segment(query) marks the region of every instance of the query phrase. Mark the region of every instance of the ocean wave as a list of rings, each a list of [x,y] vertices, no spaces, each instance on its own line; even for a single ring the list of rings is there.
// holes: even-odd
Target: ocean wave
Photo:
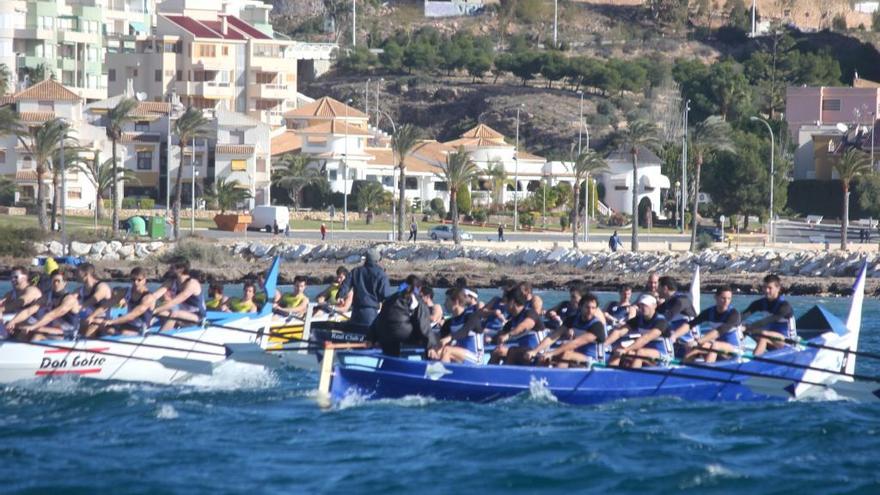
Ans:
[[[162,404],[156,412],[156,418],[158,419],[169,420],[178,418],[179,414],[173,406],[169,404]]]

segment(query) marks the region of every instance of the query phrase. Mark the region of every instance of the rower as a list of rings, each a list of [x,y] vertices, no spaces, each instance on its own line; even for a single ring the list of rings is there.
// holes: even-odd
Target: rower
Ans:
[[[481,310],[481,315],[484,320],[484,329],[488,335],[493,335],[502,329],[510,316],[505,304],[505,296],[508,292],[516,287],[516,282],[508,281],[500,288],[501,294],[495,297],[485,304]]]
[[[742,314],[742,319],[745,320],[755,313],[768,313],[768,316],[747,325],[744,331],[757,341],[753,354],[760,357],[768,348],[773,350],[785,347],[785,339],[793,339],[797,338],[795,327],[793,310],[791,306],[784,298],[781,293],[781,278],[775,274],[769,274],[763,280],[765,296],[752,302]]]
[[[23,341],[42,340],[48,337],[62,337],[68,339],[73,339],[79,331],[80,325],[79,316],[80,306],[77,293],[67,293],[66,288],[66,281],[62,270],[56,270],[50,279],[52,289],[43,294],[38,303],[30,305],[14,316],[7,326],[14,337]]]
[[[464,293],[466,298],[467,306],[467,312],[470,314],[476,312],[483,307],[483,303],[479,300],[479,296],[477,292],[471,289],[464,288]]]
[[[556,329],[563,325],[568,319],[576,314],[580,306],[580,302],[585,292],[583,285],[577,284],[569,288],[569,299],[561,302],[546,313],[545,323],[549,329]]]
[[[243,296],[239,299],[230,299],[227,304],[229,311],[237,313],[245,313],[258,312],[259,308],[254,300],[256,293],[256,285],[252,282],[245,282],[243,285]]]
[[[205,303],[206,309],[216,311],[228,311],[227,305],[229,298],[224,295],[224,284],[217,282],[212,282],[209,286],[209,297]]]
[[[430,285],[424,284],[421,290],[421,299],[428,309],[430,314],[431,325],[433,330],[440,330],[440,329],[444,322],[444,315],[443,308],[440,304],[436,304],[434,300],[434,290]]]
[[[484,343],[480,321],[480,315],[473,311],[467,312],[469,302],[464,290],[459,288],[452,288],[446,291],[445,307],[453,316],[444,322],[440,331],[440,338],[438,346],[428,350],[428,358],[433,359],[438,359],[443,362],[482,364],[484,349]]]
[[[101,322],[101,333],[105,335],[136,335],[143,334],[149,326],[152,319],[156,300],[154,295],[150,293],[147,283],[146,271],[140,267],[134,267],[130,273],[130,284],[121,297],[120,303],[126,310],[125,314],[115,319],[107,319]]]
[[[677,292],[677,283],[672,277],[664,276],[659,278],[658,291],[660,298],[663,302],[657,307],[657,312],[663,315],[668,323],[668,329],[678,329],[682,324],[686,323],[695,317],[696,313],[689,297]],[[695,335],[688,331],[677,333],[674,337],[666,336],[667,352],[672,353],[677,357],[684,357],[686,350],[693,346],[695,342]]]
[[[267,295],[265,291],[265,284],[266,280],[264,275],[260,274],[257,278],[257,282],[258,290],[254,297],[254,302],[259,308],[266,304],[267,300]],[[273,297],[273,304],[278,302],[281,298],[281,294],[280,290],[276,288]]]
[[[349,331],[356,333],[365,333],[375,319],[385,298],[392,293],[386,272],[378,265],[382,255],[374,248],[370,248],[366,252],[364,264],[352,270],[350,276],[344,281],[340,291],[345,297],[352,291],[351,316],[348,326]]]
[[[167,280],[162,286],[153,293],[154,298],[157,302],[164,296],[170,296],[164,303],[155,308],[154,316],[165,320],[162,325],[160,331],[166,331],[174,328],[182,322],[199,323],[204,319],[206,311],[203,288],[200,282],[190,274],[190,265],[186,259],[180,258],[170,264],[169,271],[166,276]]]
[[[434,347],[434,335],[431,331],[430,318],[428,309],[419,296],[422,283],[416,275],[409,275],[404,283],[400,287],[398,292],[386,298],[378,315],[366,334],[366,341],[376,343],[381,346],[383,354],[390,356],[400,356],[401,344],[409,344],[425,348],[429,346]]]
[[[81,333],[86,337],[92,336],[98,329],[98,322],[103,316],[113,295],[111,287],[106,283],[101,281],[96,277],[94,264],[88,263],[82,263],[76,267],[77,278],[82,285],[79,290]]]
[[[631,302],[632,292],[632,287],[627,284],[623,284],[618,290],[619,299],[608,304],[605,309],[605,313],[606,319],[615,322],[623,322],[635,316],[636,306]]]
[[[650,272],[649,274],[642,294],[646,294],[651,295],[657,299],[659,304],[663,302],[659,297],[659,286],[660,276],[655,272]]]
[[[739,312],[731,305],[733,294],[732,289],[726,285],[715,289],[715,305],[703,311],[695,318],[686,323],[681,324],[677,329],[672,332],[672,338],[681,333],[685,333],[699,327],[701,331],[701,337],[696,341],[696,346],[686,354],[685,360],[691,362],[702,356],[707,363],[716,362],[719,353],[713,351],[721,351],[724,360],[734,357],[733,353],[739,352],[741,345],[739,333],[739,327],[741,320]]]
[[[35,286],[31,284],[28,278],[27,270],[21,266],[17,266],[12,268],[10,276],[11,289],[0,300],[0,314],[11,317],[28,307],[37,303],[42,296],[42,292]],[[7,325],[4,321],[0,326],[0,338],[5,337]]]
[[[663,335],[667,328],[667,320],[657,310],[657,302],[655,297],[644,293],[639,299],[637,303],[638,312],[636,316],[611,332],[605,344],[611,346],[625,338],[634,341],[628,347],[616,346],[609,364],[613,366],[625,366],[639,369],[642,365],[644,358],[654,361],[668,355]]]
[[[537,357],[540,364],[549,365],[565,368],[572,364],[584,364],[590,361],[604,361],[605,353],[603,344],[607,337],[606,326],[603,313],[599,308],[598,298],[593,294],[588,292],[580,299],[577,311],[570,315],[566,322],[551,335],[543,339],[540,345],[526,354],[526,358],[531,361]],[[573,331],[575,337],[550,352],[545,352],[561,338],[569,333]]]
[[[340,266],[336,269],[334,281],[323,291],[316,297],[316,301],[317,305],[315,309],[315,314],[323,312],[326,308],[327,312],[332,312],[339,304],[343,298],[339,298],[342,285],[349,275],[348,269],[343,266]]]
[[[518,288],[525,296],[527,301],[526,305],[527,309],[533,310],[536,314],[541,315],[543,314],[543,300],[539,295],[534,294],[532,286],[529,282],[523,281],[518,284]]]
[[[498,364],[502,362],[509,364],[529,364],[526,352],[538,346],[544,337],[544,329],[543,320],[536,311],[528,307],[528,301],[527,297],[520,288],[515,288],[506,295],[506,305],[511,316],[502,329],[496,337],[497,347],[493,352],[489,364]]]
[[[276,312],[285,316],[293,316],[297,318],[303,318],[308,308],[309,298],[305,295],[306,283],[306,276],[298,275],[293,279],[292,293],[282,295],[281,299],[275,306]]]

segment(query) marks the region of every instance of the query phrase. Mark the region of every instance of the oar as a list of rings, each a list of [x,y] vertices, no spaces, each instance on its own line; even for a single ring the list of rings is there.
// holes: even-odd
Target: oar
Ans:
[[[108,342],[123,345],[151,348],[183,352],[208,355],[223,356],[227,355],[224,353],[212,352],[208,351],[192,350],[172,347],[146,343],[142,341],[138,342],[120,340],[116,340],[104,338],[100,338],[96,339],[84,339],[87,341],[104,342]],[[201,343],[200,341],[192,340],[193,343]]]
[[[214,367],[214,363],[209,361],[185,358],[166,356],[156,359],[107,352],[89,349],[81,349],[45,343],[38,341],[27,342],[32,345],[64,350],[70,353],[81,352],[149,362],[156,362],[167,368],[194,374],[202,374],[209,375],[213,374]]]
[[[739,356],[746,359],[754,361],[800,369],[817,371],[866,381],[880,382],[880,377],[858,374],[850,374],[842,371],[816,367],[814,366],[757,356],[749,352],[731,352],[712,349],[705,352],[712,352],[723,355],[732,356]]]
[[[858,357],[862,357],[876,359],[880,359],[880,354],[862,351],[857,351],[845,348],[836,347],[815,343],[802,339],[783,338],[767,336],[760,333],[760,331],[746,331],[745,333],[749,335],[754,335],[775,341],[795,345],[800,345],[813,348],[829,350],[853,355]]]
[[[233,331],[255,335],[262,335],[287,339],[288,337],[284,335],[271,332],[264,332],[261,330],[254,330],[212,323],[208,323],[204,325],[200,325],[197,323],[187,320],[168,316],[158,317],[156,318],[165,319],[187,323],[194,326],[203,326],[223,329]],[[160,333],[162,335],[166,334]]]

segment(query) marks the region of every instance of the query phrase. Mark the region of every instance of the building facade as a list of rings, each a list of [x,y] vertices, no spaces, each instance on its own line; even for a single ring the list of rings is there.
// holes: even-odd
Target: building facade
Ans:
[[[598,175],[598,182],[603,185],[605,192],[603,201],[611,210],[633,215],[632,198],[635,193],[641,219],[648,210],[660,218],[664,217],[662,201],[670,187],[670,179],[661,173],[661,159],[646,148],[639,148],[637,157],[638,161],[636,184],[633,184],[632,158],[628,150],[617,150],[606,156],[608,171]]]

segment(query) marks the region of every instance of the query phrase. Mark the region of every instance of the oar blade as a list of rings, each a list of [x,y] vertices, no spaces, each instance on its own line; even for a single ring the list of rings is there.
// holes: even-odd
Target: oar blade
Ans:
[[[227,358],[238,362],[262,366],[269,368],[278,368],[281,364],[279,356],[265,352],[260,346],[252,343],[237,343],[235,344],[226,344],[227,352]]]
[[[880,402],[880,386],[875,383],[868,383],[856,381],[839,381],[829,385],[829,388],[842,397],[860,402]]]
[[[794,398],[794,384],[791,380],[763,377],[750,377],[741,383],[756,393],[776,397],[788,399]]]
[[[162,365],[167,368],[185,372],[193,374],[212,375],[214,370],[214,366],[212,362],[208,361],[194,359],[165,356],[157,360]]]

